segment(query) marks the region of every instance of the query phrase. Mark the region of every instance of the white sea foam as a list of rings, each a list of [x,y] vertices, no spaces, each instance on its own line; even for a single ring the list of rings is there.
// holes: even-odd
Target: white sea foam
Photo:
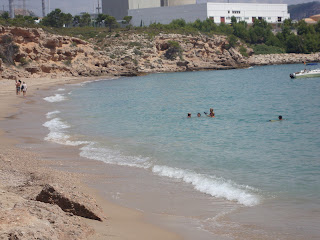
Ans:
[[[57,91],[65,91],[65,89],[64,88],[61,88],[57,89]]]
[[[214,177],[196,173],[192,171],[175,168],[164,166],[155,165],[152,169],[153,172],[158,175],[176,179],[180,179],[185,182],[193,185],[194,188],[199,191],[210,195],[214,197],[220,198],[224,198],[231,201],[235,201],[246,206],[253,206],[259,204],[259,197],[256,195],[249,192],[245,186],[241,186],[226,180]]]
[[[63,94],[56,94],[53,96],[43,98],[45,101],[50,102],[59,102],[63,101],[67,99]]]
[[[64,131],[69,128],[70,128],[70,126],[62,121],[60,118],[55,118],[43,124],[43,126],[47,127],[50,131],[48,135],[44,138],[47,141],[51,141],[59,144],[72,146],[76,146],[84,144],[88,144],[90,142],[84,141],[74,141],[70,140],[71,137]]]
[[[61,112],[57,110],[56,111],[48,112],[46,115],[47,118],[49,119],[54,117]]]
[[[256,190],[250,187],[238,185],[227,180],[206,175],[196,173],[192,171],[169,167],[167,166],[161,166],[157,165],[153,166],[149,158],[138,156],[125,156],[118,151],[96,146],[95,142],[82,147],[81,149],[80,156],[104,162],[110,164],[148,169],[152,169],[152,172],[157,175],[181,180],[192,185],[196,190],[210,195],[214,197],[226,199],[230,201],[235,201],[246,206],[253,206],[259,204],[259,196],[252,193]]]
[[[110,149],[99,147],[95,147],[95,143],[91,143],[81,148],[80,156],[95,160],[102,161],[106,163],[119,165],[124,166],[136,167],[140,168],[144,168],[146,169],[151,167],[150,163],[149,158],[145,158],[140,156],[127,156],[123,155],[120,151]]]

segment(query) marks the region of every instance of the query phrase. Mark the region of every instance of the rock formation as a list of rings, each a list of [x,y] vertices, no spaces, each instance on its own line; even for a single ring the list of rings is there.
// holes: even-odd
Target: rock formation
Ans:
[[[21,156],[21,150],[8,148],[0,146],[0,239],[17,239],[21,240],[38,239],[50,239],[54,240],[63,239],[88,239],[88,236],[93,234],[94,230],[85,223],[80,216],[87,217],[98,220],[106,220],[105,216],[97,216],[103,212],[97,205],[95,200],[81,191],[78,178],[69,173],[60,172],[44,167],[42,161],[33,153],[26,151]],[[58,202],[57,199],[66,204],[69,211]],[[46,201],[48,196],[53,200]],[[46,195],[46,191],[51,193]],[[49,191],[53,189],[57,191]]]
[[[40,193],[37,195],[36,200],[42,202],[46,203],[55,204],[59,206],[63,211],[71,213],[78,216],[95,220],[102,221],[100,217],[83,204],[76,201],[70,197],[68,197],[63,194],[59,192],[53,187],[48,184],[46,184]]]
[[[45,77],[49,76],[53,77],[66,76],[97,76],[109,74],[118,75],[136,75],[145,73],[162,72],[189,71],[207,69],[222,69],[240,67],[246,65],[246,60],[234,49],[226,50],[224,47],[227,42],[226,38],[222,36],[218,36],[211,38],[202,35],[196,36],[187,36],[175,34],[161,34],[151,39],[147,34],[127,34],[123,33],[121,37],[107,36],[99,45],[101,50],[98,50],[97,44],[86,42],[80,39],[71,37],[54,35],[45,32],[41,29],[32,29],[13,27],[1,27],[0,34],[0,42],[4,37],[12,39],[12,42],[18,47],[19,51],[14,57],[15,66],[7,64],[0,66],[0,77],[8,79],[16,79],[22,77]],[[168,41],[175,41],[179,43],[182,49],[182,57],[172,60],[168,60],[164,55],[167,49]]]
[[[14,54],[13,65],[0,60],[0,78],[7,79],[47,77],[55,78],[59,77],[97,76],[109,75],[122,76],[133,76],[147,73],[162,72],[169,72],[226,69],[247,67],[251,65],[262,65],[292,63],[307,61],[318,61],[320,54],[294,54],[252,55],[253,51],[244,45],[250,58],[242,56],[237,48],[226,48],[228,41],[225,36],[217,35],[210,37],[203,35],[159,34],[151,38],[145,33],[136,33],[123,31],[119,33],[107,34],[103,37],[91,39],[87,42],[77,38],[50,34],[41,29],[32,29],[13,27],[0,27],[0,43],[12,38],[12,44],[18,47],[18,52]],[[176,42],[181,47],[181,55],[173,59],[167,59],[166,55],[170,41]],[[238,42],[239,48],[243,44]]]

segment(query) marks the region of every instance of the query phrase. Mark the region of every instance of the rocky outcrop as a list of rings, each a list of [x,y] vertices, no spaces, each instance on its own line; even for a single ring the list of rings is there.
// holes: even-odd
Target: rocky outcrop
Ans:
[[[81,216],[82,217],[100,221],[102,221],[101,217],[100,217],[87,207],[85,204],[75,201],[59,192],[53,187],[48,184],[46,184],[40,193],[37,195],[36,200],[41,202],[53,204],[58,205],[63,211],[71,213],[77,216]]]
[[[47,33],[40,29],[31,29],[12,27],[0,27],[0,40],[10,38],[19,49],[18,53],[14,57],[15,66],[0,63],[0,78],[10,79],[46,77],[95,76],[109,75],[122,76],[135,76],[147,73],[162,72],[173,72],[241,68],[253,65],[262,65],[292,63],[307,61],[319,61],[318,55],[289,54],[263,55],[254,55],[248,58],[241,55],[238,48],[243,45],[247,50],[248,55],[253,55],[252,50],[239,41],[237,48],[227,49],[228,41],[225,36],[217,35],[210,37],[201,34],[193,35],[169,34],[159,34],[151,38],[146,34],[140,34],[128,31],[124,31],[113,35],[108,34],[103,38],[91,39],[90,43],[74,37],[60,36]],[[165,56],[170,46],[170,41],[176,42],[179,46],[181,51],[179,56],[169,59]]]
[[[259,55],[255,55],[251,56],[248,60],[249,65],[266,65],[287,64],[301,63],[308,62],[319,62],[320,58],[320,53],[315,53],[313,54],[275,54]]]
[[[114,38],[110,37],[106,38],[102,43],[111,58],[118,62],[122,63],[123,66],[128,66],[122,62],[131,61],[136,66],[129,65],[129,69],[133,70],[139,73],[166,72],[189,71],[212,69],[228,69],[248,66],[246,60],[237,50],[232,48],[228,50],[225,47],[228,42],[226,37],[217,35],[212,37],[205,36],[200,34],[196,36],[176,34],[160,34],[151,39],[147,35],[127,34],[124,33],[121,37]],[[181,49],[181,55],[173,59],[166,59],[166,51],[169,49],[170,41],[177,42]]]
[[[15,66],[6,65],[0,68],[0,77],[11,79],[24,77],[73,76],[99,76],[109,74],[120,76],[135,76],[141,74],[155,72],[164,72],[191,71],[205,69],[225,69],[246,66],[246,60],[234,49],[227,50],[223,47],[227,44],[226,38],[222,36],[208,37],[203,35],[193,36],[188,36],[176,34],[161,34],[151,39],[148,35],[144,34],[124,33],[119,37],[106,36],[102,41],[96,43],[94,38],[91,43],[72,37],[53,35],[45,32],[41,29],[31,29],[12,27],[1,27],[0,40],[5,36],[10,37],[19,48],[19,52],[15,56],[14,60]],[[178,42],[182,49],[182,53],[180,57],[175,59],[169,60],[164,56],[169,46],[168,41],[174,41]]]
[[[68,37],[53,35],[45,32],[41,29],[32,29],[13,27],[1,27],[0,38],[12,39],[12,42],[19,48],[19,52],[14,57],[15,66],[2,64],[2,69],[0,66],[0,77],[2,78],[11,79],[35,77],[48,77],[52,76],[56,77],[63,76],[98,76],[118,72],[118,67],[116,64],[112,69],[107,67],[110,60],[110,58],[104,54],[97,51],[93,45],[80,39]],[[100,63],[97,67],[97,62]]]
[[[0,239],[17,239],[21,240],[38,239],[50,239],[54,240],[63,239],[69,240],[80,239],[88,239],[89,235],[93,234],[94,230],[83,221],[83,217],[91,216],[91,212],[99,218],[105,220],[102,211],[97,205],[95,200],[90,196],[82,192],[78,177],[74,177],[69,173],[60,172],[44,167],[42,161],[34,154],[25,150],[23,155],[20,149],[13,149],[0,145]]]
[[[66,215],[58,206],[47,204],[40,202],[27,200],[9,192],[0,189],[1,194],[6,197],[1,199],[0,220],[1,224],[0,233],[0,239],[15,239],[19,240],[42,239],[50,239],[54,240],[63,239],[87,239],[88,235],[92,234],[93,230],[79,221],[79,219],[65,217]]]

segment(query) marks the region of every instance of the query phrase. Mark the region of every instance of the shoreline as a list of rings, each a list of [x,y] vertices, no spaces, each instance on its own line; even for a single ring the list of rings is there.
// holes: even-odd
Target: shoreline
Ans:
[[[39,220],[30,212],[38,210],[43,212],[43,208],[50,207],[57,208],[52,213],[57,220],[50,226],[51,236],[58,236],[58,238],[71,239],[76,235],[78,239],[105,239],[106,235],[110,239],[141,239],[146,237],[152,239],[181,239],[180,235],[149,223],[144,218],[142,212],[117,205],[108,201],[99,194],[96,189],[89,187],[84,183],[83,174],[69,172],[64,170],[60,171],[50,165],[54,162],[49,162],[43,154],[23,149],[15,146],[23,143],[16,138],[8,135],[9,130],[0,128],[0,133],[1,153],[0,158],[1,164],[2,180],[0,185],[1,191],[1,198],[4,202],[5,210],[1,209],[0,213],[3,228],[0,234],[2,236],[19,236],[19,239],[30,239],[30,236],[38,237],[40,225],[34,229],[30,226]],[[14,81],[10,80],[0,80],[1,88],[0,96],[2,100],[0,106],[0,117],[2,126],[4,121],[10,125],[10,120],[24,115],[22,108],[23,104],[33,104],[35,91],[41,91],[50,89],[51,87],[68,84],[75,84],[88,81],[101,80],[107,77],[95,77],[93,78],[81,78],[43,79],[25,80],[28,85],[28,92],[26,98],[15,96],[14,85]],[[52,184],[63,192],[68,192],[72,196],[76,196],[82,201],[86,202],[86,198],[90,199],[88,206],[93,208],[100,215],[102,215],[102,222],[87,219],[75,216],[71,216],[67,213],[63,212],[55,205],[41,203],[39,207],[39,202],[34,200],[36,193],[42,190],[43,185],[48,183]],[[60,231],[53,232],[59,219],[68,223],[63,228],[63,224],[59,225]],[[6,219],[8,209],[15,214],[16,219]],[[22,207],[16,211],[11,203],[17,201]],[[46,219],[39,221],[44,224],[48,220],[47,216],[44,212],[40,217]],[[19,182],[16,187],[10,184],[15,181]],[[31,142],[34,140],[26,138],[26,142]],[[40,144],[44,144],[41,138]],[[20,159],[22,150],[24,153]],[[32,217],[32,221],[26,220]],[[80,226],[81,230],[76,230]],[[56,147],[63,148],[61,145]],[[72,187],[72,183],[76,183]]]
[[[168,221],[169,216],[164,213],[160,217],[158,216],[154,220],[152,213],[146,216],[146,212],[141,211],[139,207],[129,204],[124,204],[112,196],[104,194],[102,194],[101,189],[94,184],[87,184],[96,176],[95,180],[99,180],[103,178],[98,174],[91,174],[82,170],[92,167],[100,170],[100,172],[105,169],[98,167],[103,166],[108,170],[105,175],[108,176],[103,179],[113,185],[112,179],[122,180],[127,177],[121,175],[114,169],[126,168],[124,167],[119,167],[119,168],[93,160],[88,160],[84,162],[80,159],[78,149],[77,147],[66,146],[55,144],[56,148],[48,149],[52,152],[49,155],[47,150],[43,150],[44,155],[40,162],[46,163],[47,169],[54,169],[61,173],[68,173],[70,179],[74,178],[76,183],[80,176],[81,179],[88,180],[81,186],[89,186],[84,192],[89,196],[95,196],[96,203],[106,211],[106,220],[101,224],[91,220],[81,219],[89,226],[88,231],[92,230],[91,225],[98,230],[96,230],[97,234],[95,235],[86,236],[85,239],[106,239],[106,235],[110,239],[136,239],[143,239],[146,235],[144,231],[151,228],[151,233],[147,234],[155,234],[155,232],[160,231],[155,237],[161,236],[163,237],[158,239],[172,239],[161,234],[170,234],[175,239],[195,239],[188,235],[193,229],[188,229],[184,232],[182,227],[176,224],[180,222],[170,219],[173,221]],[[233,219],[237,223],[244,219],[250,219],[250,217],[258,217],[256,213],[269,214],[269,210],[273,205],[266,203],[251,209],[247,212],[243,213],[243,208],[238,210],[231,216],[228,214],[224,216],[219,216],[218,220],[223,222],[225,221],[233,223]],[[8,100],[14,107],[6,110],[11,110],[9,114],[3,116],[2,107],[4,103],[0,103],[0,117],[8,120],[6,121],[15,120],[21,117],[25,118],[26,114],[22,111],[22,107],[17,105],[24,99],[22,98],[17,98],[12,87],[13,81],[11,80],[10,88],[12,91],[11,95],[6,95],[9,100]],[[46,84],[38,89],[39,99],[42,99],[41,94],[46,96],[51,96],[53,92],[56,93],[60,83],[58,83],[53,80],[51,87],[46,86]],[[267,226],[267,228],[260,228],[267,233],[275,234],[273,239],[299,239],[299,236],[288,235],[281,231],[272,232],[273,227]],[[0,133],[3,129],[7,132],[5,141],[8,142],[7,146],[12,146],[16,144],[20,144],[20,148],[24,149],[24,145],[18,142],[17,137],[11,136],[10,132],[15,131],[15,128],[8,129],[1,127],[1,120],[0,122]],[[242,236],[250,227],[257,227],[253,221],[252,225],[239,224],[239,227],[235,228],[232,236]],[[41,137],[38,142],[31,138],[25,137],[20,139],[27,144],[25,146],[40,143],[41,146],[49,144],[42,139],[45,135],[42,130]],[[217,239],[231,239],[227,237],[232,229],[219,229],[214,233],[217,233]],[[78,84],[82,82],[85,82],[90,79],[74,78],[74,83],[72,80],[62,79],[61,85],[65,85],[65,83]],[[35,106],[38,101],[31,97],[24,105],[28,107]],[[47,109],[40,114],[36,111],[30,111],[29,116],[33,113],[38,116],[42,116],[43,119],[46,119],[43,113],[47,113]],[[0,192],[10,195],[2,191],[1,182],[0,180]],[[92,81],[102,79],[100,78],[91,78]],[[121,183],[114,187],[115,191],[117,191],[117,187],[121,185]],[[138,230],[132,228],[137,228],[136,223],[139,220]],[[252,238],[248,234],[246,239],[256,239]],[[138,238],[136,234],[141,234],[143,237]],[[0,162],[3,160],[0,150]],[[211,205],[212,210],[216,210],[215,206]],[[156,202],[152,202],[149,204],[155,206]],[[201,239],[215,239],[214,237],[210,238],[200,238]],[[43,123],[43,121],[37,120],[39,127],[39,122]],[[1,99],[3,95],[1,90],[0,91]],[[126,214],[121,214],[123,209]],[[39,155],[41,156],[42,151],[39,151]],[[138,171],[133,170],[134,173],[138,173]],[[106,183],[102,181],[101,186]],[[269,219],[270,222],[273,222],[273,219]],[[157,239],[159,238],[152,237],[152,239]],[[124,206],[126,207],[119,207],[119,205]],[[299,223],[297,220],[296,227]],[[0,136],[0,140],[4,137]],[[173,226],[169,225],[173,222]],[[126,232],[122,232],[125,228]],[[59,152],[54,150],[59,149]],[[180,228],[180,231],[175,230]],[[0,87],[2,83],[0,80]],[[81,166],[78,167],[79,162]],[[107,202],[106,206],[103,205]],[[255,214],[251,215],[250,212]],[[245,217],[241,216],[242,213]],[[11,106],[7,106],[8,109]],[[8,161],[4,161],[5,164]],[[168,229],[169,231],[162,229]],[[188,236],[188,238],[183,237]]]

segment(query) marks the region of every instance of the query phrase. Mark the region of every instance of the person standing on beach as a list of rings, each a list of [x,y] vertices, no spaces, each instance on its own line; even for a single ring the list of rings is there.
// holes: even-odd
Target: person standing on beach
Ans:
[[[17,79],[15,84],[16,88],[16,95],[20,95],[20,90],[21,84],[20,79],[18,82]]]
[[[23,91],[23,95],[25,98],[27,89],[27,85],[24,81],[21,87],[21,91]]]

